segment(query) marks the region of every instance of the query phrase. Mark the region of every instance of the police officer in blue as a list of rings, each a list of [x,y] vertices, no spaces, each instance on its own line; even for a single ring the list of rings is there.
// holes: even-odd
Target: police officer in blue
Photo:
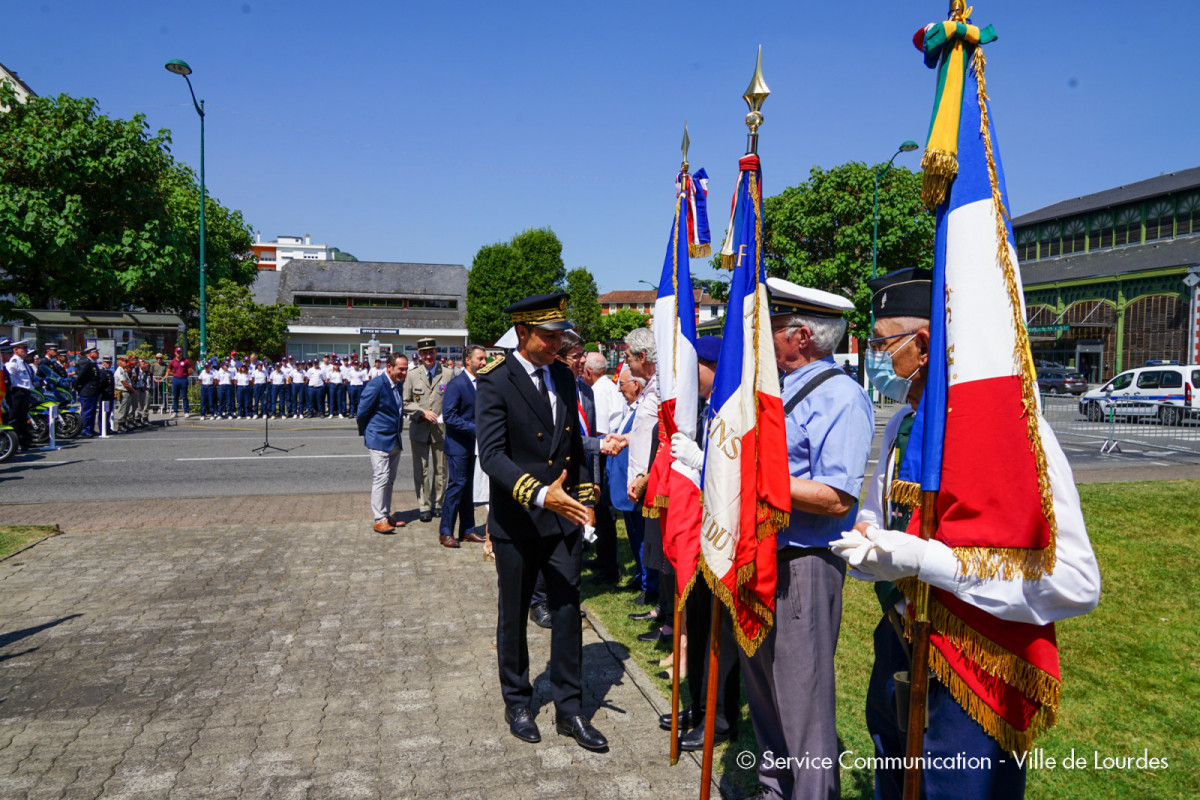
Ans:
[[[580,431],[575,377],[568,367],[555,359],[562,345],[562,331],[574,327],[565,317],[566,293],[534,295],[503,309],[513,317],[518,344],[511,354],[479,370],[476,400],[476,428],[481,466],[490,479],[489,527],[498,573],[497,651],[501,690],[511,734],[526,742],[541,741],[533,713],[527,641],[527,612],[539,571],[546,579],[551,625],[550,685],[556,712],[556,730],[590,751],[606,751],[607,741],[582,713],[582,634],[579,607],[583,526],[593,521],[594,486]]]
[[[846,331],[844,312],[854,308],[845,298],[772,277],[768,281],[773,339],[785,413],[792,503],[789,526],[777,535],[777,576],[775,625],[753,657],[741,656],[747,702],[761,752],[771,751],[774,758],[759,760],[759,782],[766,796],[788,798],[840,798],[835,710],[834,654],[839,633],[845,562],[831,551],[829,544],[851,528],[874,432],[873,408],[864,390],[835,363],[832,355]],[[830,758],[831,769],[810,766]]]

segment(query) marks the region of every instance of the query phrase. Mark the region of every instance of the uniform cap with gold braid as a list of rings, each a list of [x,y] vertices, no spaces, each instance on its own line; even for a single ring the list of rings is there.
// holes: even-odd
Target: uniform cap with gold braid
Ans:
[[[854,309],[853,303],[839,295],[817,289],[802,286],[780,278],[770,277],[767,281],[771,316],[797,315],[817,317],[842,318],[844,312]]]
[[[418,351],[429,349],[436,349],[436,339],[431,337],[422,338],[417,340],[417,347]]]
[[[528,325],[554,331],[572,329],[573,325],[566,317],[567,302],[569,297],[566,293],[549,293],[531,296],[505,307],[503,311],[511,315],[514,323]]]

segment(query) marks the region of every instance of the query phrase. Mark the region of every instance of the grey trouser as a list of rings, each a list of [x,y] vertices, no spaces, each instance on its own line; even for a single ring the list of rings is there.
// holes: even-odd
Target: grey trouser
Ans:
[[[137,389],[135,393],[135,398],[134,415],[139,421],[148,419],[149,415],[149,391],[146,389]]]
[[[116,407],[114,423],[117,428],[124,427],[129,424],[131,411],[133,404],[133,393],[122,391],[116,393]]]
[[[418,498],[418,508],[421,513],[427,513],[442,506],[446,487],[446,460],[444,452],[444,437],[439,436],[428,442],[411,441],[413,453],[413,467],[415,491]]]
[[[372,511],[376,522],[386,519],[392,514],[391,503],[394,483],[398,467],[399,458],[403,448],[399,444],[390,451],[368,449],[370,457],[373,475],[372,481],[371,500]]]
[[[834,655],[839,634],[845,562],[826,548],[808,548],[802,556],[778,563],[775,624],[753,657],[740,654],[749,711],[762,756],[758,764],[759,781],[773,796],[798,800],[837,800],[840,796],[834,667]],[[831,758],[832,768],[804,768],[798,761],[788,760]]]

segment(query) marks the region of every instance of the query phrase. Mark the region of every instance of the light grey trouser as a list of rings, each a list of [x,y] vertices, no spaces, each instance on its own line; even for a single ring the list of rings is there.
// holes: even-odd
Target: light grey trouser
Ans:
[[[139,420],[145,420],[149,418],[149,412],[150,402],[149,391],[145,389],[138,389],[135,393],[135,400],[134,415]]]
[[[116,392],[117,399],[114,423],[118,428],[123,427],[129,424],[131,411],[133,404],[133,392]]]
[[[421,513],[427,513],[442,506],[445,494],[447,469],[444,448],[444,436],[436,436],[431,442],[410,441],[413,451],[413,466],[415,491],[418,497],[418,508]]]
[[[399,459],[402,449],[399,443],[390,451],[368,449],[373,473],[371,496],[372,511],[376,522],[386,519],[390,516],[393,487],[397,472]]]
[[[758,764],[759,782],[775,796],[792,800],[837,800],[840,796],[834,667],[834,657],[840,626],[845,562],[824,548],[813,548],[806,554],[778,565],[775,624],[752,658],[740,653],[748,706],[762,756]],[[803,768],[799,760],[807,757],[811,760],[831,758],[832,768]]]

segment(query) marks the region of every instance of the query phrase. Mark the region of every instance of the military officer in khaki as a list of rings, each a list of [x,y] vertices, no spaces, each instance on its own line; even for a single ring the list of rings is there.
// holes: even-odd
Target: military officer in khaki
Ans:
[[[410,370],[403,389],[404,413],[409,416],[415,489],[419,503],[420,520],[428,523],[434,515],[440,515],[446,484],[446,463],[444,451],[445,429],[439,419],[442,413],[443,397],[446,387],[454,375],[452,370],[439,364],[437,360],[437,346],[434,338],[418,339],[418,361]]]

